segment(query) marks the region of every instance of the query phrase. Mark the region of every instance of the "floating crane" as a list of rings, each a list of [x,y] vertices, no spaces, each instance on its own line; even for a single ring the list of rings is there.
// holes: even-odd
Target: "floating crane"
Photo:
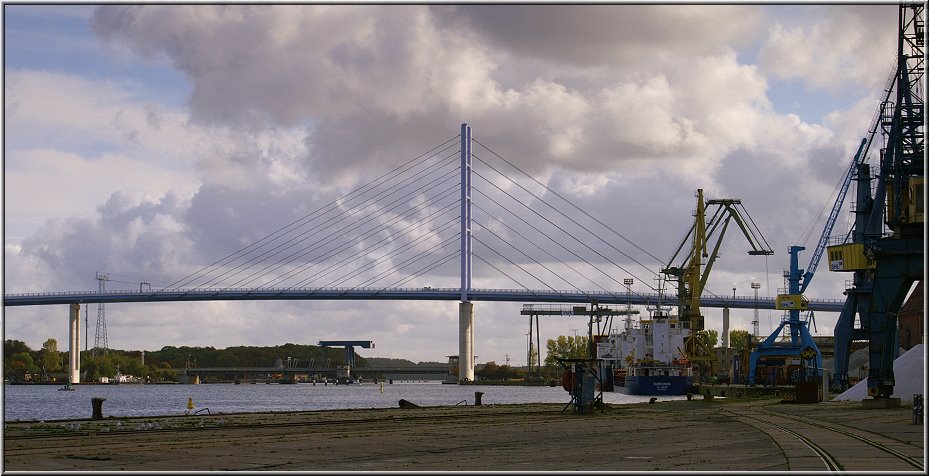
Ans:
[[[862,162],[857,169],[857,198],[854,229],[850,240],[827,247],[831,271],[854,273],[852,286],[846,290],[847,299],[835,328],[835,383],[840,390],[849,386],[847,373],[850,345],[853,340],[867,340],[869,352],[868,395],[877,401],[874,405],[893,405],[891,398],[895,384],[893,364],[898,352],[897,313],[914,282],[925,278],[924,257],[924,195],[925,115],[924,80],[925,4],[918,2],[899,5],[899,30],[896,69],[879,110],[880,125],[884,140],[874,192],[872,196],[870,164]],[[856,314],[861,326],[854,326]],[[891,100],[893,91],[897,92],[895,100]]]
[[[703,316],[700,310],[700,298],[704,289],[710,272],[719,254],[720,245],[730,222],[734,219],[751,246],[750,255],[772,255],[773,252],[738,199],[719,199],[704,201],[702,189],[697,189],[697,205],[694,223],[667,265],[660,272],[675,279],[678,287],[678,315],[680,320],[689,324],[691,333],[684,342],[686,358],[701,367],[697,375],[701,375],[707,371],[713,373],[715,356],[708,346]],[[690,250],[681,266],[670,266],[681,253],[689,238],[692,238]],[[709,221],[705,221],[707,206],[716,208]],[[710,242],[715,236],[716,241],[710,252]],[[703,263],[706,258],[706,265],[704,270]]]
[[[756,367],[759,362],[768,358],[778,360],[805,354],[814,356],[812,369],[822,369],[822,355],[810,334],[808,324],[813,318],[812,310],[808,315],[807,320],[801,320],[800,312],[808,309],[809,301],[803,294],[810,284],[826,246],[835,223],[840,212],[853,176],[863,156],[863,152],[868,140],[862,139],[856,154],[844,178],[816,248],[805,271],[798,266],[798,253],[806,248],[802,246],[791,246],[788,251],[790,259],[787,293],[777,295],[775,302],[775,309],[788,311],[788,315],[773,332],[752,351],[749,358],[748,385],[753,386],[755,382]],[[789,329],[790,341],[786,343],[776,341],[785,327]]]

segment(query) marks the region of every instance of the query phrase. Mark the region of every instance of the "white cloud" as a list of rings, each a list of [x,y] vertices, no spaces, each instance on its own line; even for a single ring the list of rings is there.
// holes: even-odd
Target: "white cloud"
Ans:
[[[563,6],[275,5],[106,5],[96,9],[91,22],[98,36],[115,48],[175,66],[192,84],[187,111],[141,99],[149,85],[10,68],[6,86],[8,225],[22,222],[20,236],[5,249],[7,291],[90,288],[95,270],[127,273],[164,285],[255,241],[457,133],[461,121],[473,125],[475,137],[656,256],[667,260],[689,227],[696,188],[704,188],[709,198],[741,198],[777,253],[770,261],[746,260],[743,238],[731,236],[716,270],[723,289],[761,279],[776,289],[787,248],[826,198],[845,161],[858,116],[869,107],[846,88],[851,109],[834,111],[824,124],[805,122],[796,115],[776,113],[767,93],[772,78],[792,78],[779,62],[793,40],[821,44],[861,17],[855,8],[803,30],[786,23],[765,32],[761,8],[750,6],[605,6],[598,8]],[[375,354],[433,361],[457,352],[457,309],[453,303],[387,302],[264,302],[124,305],[109,306],[112,342],[123,348],[150,348],[154,345],[273,345],[285,342],[313,343],[322,338],[370,338],[379,343]],[[525,343],[518,303],[477,303],[476,312],[477,354],[502,363],[507,351],[517,364]],[[607,288],[632,272],[640,289],[651,286],[656,260],[600,228],[598,235],[632,257],[606,250],[612,264],[586,250],[578,253],[609,271],[609,278],[590,271],[590,278]],[[64,342],[64,312],[36,308],[10,310],[11,330],[22,324],[32,343],[53,335]],[[841,69],[872,66],[871,52],[849,61],[855,50],[836,45],[840,59],[826,65],[831,77],[841,77]],[[475,286],[513,288],[511,280],[475,260]],[[812,85],[821,86],[805,49],[785,58]],[[544,322],[542,339],[585,329],[583,321]],[[457,260],[412,284],[456,281]],[[818,295],[841,294],[840,277],[817,276]],[[523,193],[479,163],[475,168],[507,191]],[[745,51],[768,34],[757,66]],[[514,234],[495,222],[482,224],[518,243]],[[475,145],[481,159],[499,165],[492,153]],[[548,210],[545,214],[561,225],[574,226]],[[580,260],[562,251],[564,261],[577,266]],[[547,277],[552,286],[565,289],[568,284]],[[560,264],[553,264],[564,276],[575,275]],[[394,231],[412,222],[410,217],[392,226]],[[864,73],[853,81],[868,88]],[[707,319],[716,327],[718,309]]]
[[[114,190],[151,194],[164,193],[171,189],[190,190],[193,184],[183,184],[182,179],[176,172],[165,170],[155,164],[119,155],[108,154],[88,160],[71,153],[46,149],[13,150],[7,155],[6,182],[6,204],[5,223],[8,228],[7,238],[18,242],[25,237],[24,233],[33,230],[46,220],[54,218],[63,219],[76,214],[90,216],[98,204],[107,199]]]
[[[776,23],[769,28],[767,40],[759,53],[759,63],[764,70],[782,79],[799,79],[812,88],[840,93],[851,88],[880,88],[889,73],[896,51],[897,25],[896,21],[898,6],[894,4],[880,5],[858,5],[828,9],[828,14],[807,28]]]
[[[673,33],[648,46],[659,47],[663,41],[683,48],[696,59],[663,57],[651,63],[612,54],[605,59],[614,66],[582,88],[556,78],[566,69],[556,62],[541,76],[510,77],[506,88],[496,76],[500,64],[529,43],[495,37],[502,51],[493,49],[494,43],[466,42],[459,25],[451,29],[440,28],[449,18],[442,8],[384,6],[363,8],[321,7],[103,7],[95,13],[95,29],[106,41],[122,41],[146,55],[167,55],[194,84],[191,102],[194,118],[221,123],[239,123],[263,118],[286,125],[302,119],[313,121],[316,172],[326,172],[337,161],[343,169],[370,163],[395,147],[374,128],[415,129],[426,121],[435,138],[464,120],[480,126],[474,133],[510,152],[519,143],[522,163],[539,172],[548,163],[559,163],[570,168],[603,170],[629,158],[658,157],[679,158],[724,153],[708,150],[709,138],[742,122],[739,116],[765,106],[764,84],[752,67],[737,66],[732,49],[719,49],[719,41],[741,44],[740,37],[758,17],[755,8],[639,8],[607,8],[605,17],[599,8],[567,8],[570,15],[594,21],[582,34],[572,28],[562,9],[531,8],[522,23],[548,25],[556,9],[560,28],[546,33],[572,32],[572,55],[602,41],[604,32],[621,31],[621,41],[637,29],[651,31],[647,24],[684,21],[703,26],[699,18],[739,17],[738,28],[707,29],[710,39]],[[486,9],[451,9],[456,14],[499,17],[517,9],[490,7]],[[302,23],[299,33],[273,36],[279,22],[291,33],[296,18]],[[726,126],[707,129],[716,113],[741,111],[719,118]],[[676,71],[674,79],[658,72],[669,68]],[[630,28],[616,30],[613,18]],[[266,71],[284,71],[269,80]],[[623,48],[646,48],[641,42]],[[329,31],[334,24],[342,27],[337,33]],[[630,66],[641,72],[629,75]]]

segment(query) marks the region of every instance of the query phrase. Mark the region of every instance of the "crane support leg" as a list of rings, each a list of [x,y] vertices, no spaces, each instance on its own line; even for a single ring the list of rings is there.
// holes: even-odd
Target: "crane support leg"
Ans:
[[[899,348],[897,318],[896,311],[900,309],[907,293],[917,279],[922,279],[924,268],[922,257],[922,240],[892,239],[881,241],[875,252],[877,259],[870,309],[867,316],[869,339],[869,361],[868,392],[871,397],[890,397],[893,392],[894,383],[893,362],[897,356]]]
[[[858,329],[854,328],[855,317],[858,312],[859,292],[854,288],[847,291],[848,297],[836,325],[834,330],[835,340],[833,379],[833,390],[839,393],[849,389],[848,372],[848,367],[851,350],[851,342],[857,340],[865,340],[869,338],[866,329]]]

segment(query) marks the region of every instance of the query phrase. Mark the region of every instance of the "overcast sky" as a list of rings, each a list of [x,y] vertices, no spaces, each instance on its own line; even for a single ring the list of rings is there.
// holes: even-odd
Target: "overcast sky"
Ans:
[[[804,244],[800,267],[809,263],[836,189],[875,111],[895,53],[897,5],[277,5],[22,5],[4,4],[4,293],[97,289],[96,272],[109,272],[108,289],[135,289],[142,282],[165,286],[311,212],[457,135],[462,122],[470,123],[476,139],[533,177],[573,203],[629,240],[601,230],[593,232],[618,250],[606,275],[573,284],[585,290],[623,290],[617,283],[640,261],[633,290],[648,292],[646,282],[672,254],[691,226],[697,188],[709,198],[739,198],[776,254],[751,258],[737,229],[729,231],[707,287],[717,294],[751,295],[750,282],[760,282],[762,297],[778,294],[791,245]],[[235,302],[110,304],[105,308],[109,347],[130,350],[157,350],[166,345],[213,346],[315,344],[322,339],[374,340],[376,350],[359,349],[360,355],[440,361],[458,352],[457,301]],[[477,361],[525,365],[527,320],[518,314],[522,303],[474,303]],[[38,348],[50,336],[66,348],[68,312],[66,306],[4,307],[4,335]],[[840,299],[848,276],[820,265],[807,297]],[[541,338],[587,332],[581,317],[542,317]],[[482,261],[475,260],[475,287],[521,288]],[[409,283],[456,287],[457,259]],[[760,331],[766,337],[780,321],[780,311],[760,311]],[[817,314],[816,335],[832,335],[837,313]],[[732,328],[751,330],[752,310],[733,311]],[[521,282],[532,289],[573,289],[551,275],[544,284]],[[484,249],[480,257],[504,271],[512,264]],[[721,329],[721,309],[707,308],[707,327]],[[851,221],[847,205],[832,235],[845,234]],[[564,251],[552,265],[559,273],[575,260]],[[535,203],[534,209],[558,224],[571,225]],[[98,306],[90,304],[90,341],[92,346]],[[508,231],[487,216],[481,224],[500,234]],[[491,244],[493,234],[477,226],[474,237]],[[491,169],[474,167],[490,179]]]

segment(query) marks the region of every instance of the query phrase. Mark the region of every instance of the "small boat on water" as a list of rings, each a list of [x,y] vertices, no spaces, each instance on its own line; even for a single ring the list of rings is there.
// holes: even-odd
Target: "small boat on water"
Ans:
[[[77,389],[75,388],[74,388],[70,382],[66,382],[64,386],[58,389],[60,391],[73,391]]]

